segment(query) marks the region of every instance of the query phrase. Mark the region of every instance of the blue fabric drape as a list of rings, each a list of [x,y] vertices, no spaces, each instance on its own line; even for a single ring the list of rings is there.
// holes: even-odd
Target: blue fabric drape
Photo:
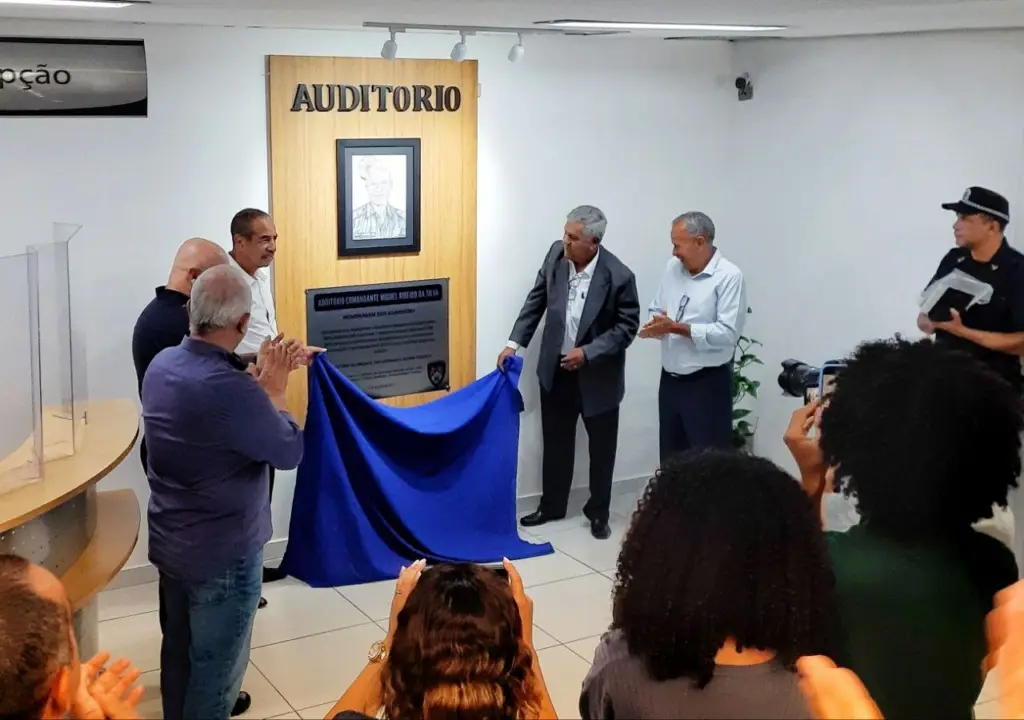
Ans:
[[[522,359],[508,359],[505,373],[496,371],[466,387],[427,404],[410,408],[395,408],[373,401],[320,355],[310,369],[304,457],[298,470],[287,548],[281,569],[316,588],[371,582],[396,577],[400,567],[422,557],[432,562],[492,562],[538,556],[554,552],[549,544],[532,544],[519,539],[516,522],[516,477],[520,412],[524,409],[518,388]]]

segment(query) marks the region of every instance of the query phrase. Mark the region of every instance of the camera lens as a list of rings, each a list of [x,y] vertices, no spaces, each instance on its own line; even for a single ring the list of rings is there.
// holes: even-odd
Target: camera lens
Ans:
[[[812,366],[798,360],[790,359],[782,362],[782,371],[778,378],[778,384],[784,393],[792,397],[803,397],[808,388],[816,387],[819,383],[820,375],[820,368]]]

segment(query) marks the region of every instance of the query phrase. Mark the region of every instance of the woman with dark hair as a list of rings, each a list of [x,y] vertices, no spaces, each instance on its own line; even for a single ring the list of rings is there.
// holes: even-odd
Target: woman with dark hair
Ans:
[[[798,409],[784,438],[801,470],[801,483],[820,509],[822,495],[834,488],[855,499],[862,522],[844,533],[825,533],[837,580],[839,631],[836,661],[859,675],[886,718],[970,718],[983,681],[982,664],[986,654],[985,616],[992,608],[994,594],[1018,579],[1013,553],[998,541],[971,528],[977,521],[992,516],[993,505],[1004,506],[1020,472],[1021,400],[1006,381],[971,356],[928,341],[914,343],[898,340],[864,344],[849,360],[823,410],[813,405]]]
[[[834,582],[820,529],[811,504],[793,478],[767,460],[732,452],[708,451],[681,455],[656,472],[638,506],[620,554],[613,603],[613,628],[601,641],[580,698],[582,718],[809,718],[809,710],[799,691],[793,663],[802,655],[827,654],[830,623],[834,617]]]
[[[556,717],[533,645],[533,608],[516,568],[506,559],[503,572],[472,564],[442,565],[426,569],[424,560],[402,569],[392,604],[390,624],[386,640],[371,647],[369,664],[329,713],[328,719],[379,717],[391,720],[424,720],[462,718],[469,720],[506,720]]]

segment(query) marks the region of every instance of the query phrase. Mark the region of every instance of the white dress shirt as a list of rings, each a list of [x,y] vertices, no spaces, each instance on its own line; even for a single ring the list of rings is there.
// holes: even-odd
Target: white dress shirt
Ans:
[[[661,313],[668,315],[671,320],[690,325],[690,337],[672,334],[661,337],[662,361],[663,369],[671,374],[688,375],[705,368],[719,367],[732,361],[736,344],[743,331],[748,307],[743,275],[738,267],[726,259],[717,250],[705,270],[692,276],[675,257],[670,259],[657,293],[649,308],[651,316]]]
[[[278,333],[272,292],[270,280],[270,273],[268,268],[261,268],[257,269],[255,276],[251,276],[240,267],[233,257],[229,256],[229,262],[244,273],[248,279],[252,297],[249,323],[247,333],[236,349],[236,353],[241,355],[257,353],[264,339],[276,337]]]
[[[600,249],[583,270],[577,271],[575,264],[566,257],[565,262],[569,263],[569,276],[567,293],[565,333],[562,348],[562,355],[566,354],[576,346],[580,322],[600,253]],[[520,346],[517,342],[509,340],[505,346],[518,352]]]

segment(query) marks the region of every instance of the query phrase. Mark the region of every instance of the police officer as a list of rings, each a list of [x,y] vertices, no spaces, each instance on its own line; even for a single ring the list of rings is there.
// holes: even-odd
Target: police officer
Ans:
[[[949,251],[941,261],[932,283],[956,269],[993,288],[991,300],[984,304],[979,303],[970,307],[942,304],[944,317],[933,310],[931,317],[920,313],[917,326],[928,335],[934,334],[936,341],[970,352],[1007,380],[1013,393],[1020,395],[1022,390],[1021,358],[1024,354],[1024,255],[1009,245],[1003,233],[1010,220],[1008,199],[993,191],[979,186],[966,189],[960,201],[941,205],[945,209],[955,212],[958,217],[953,227],[957,247]],[[1012,500],[1015,519],[1014,550],[1019,565],[1024,569],[1024,493],[1016,491]]]

